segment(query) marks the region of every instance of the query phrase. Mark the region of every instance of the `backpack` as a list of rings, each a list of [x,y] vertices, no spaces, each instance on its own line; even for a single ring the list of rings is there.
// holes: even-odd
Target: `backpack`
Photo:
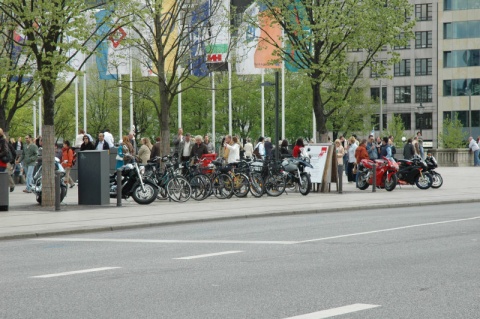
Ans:
[[[74,149],[71,148],[72,154],[73,152],[72,157],[72,167],[75,166],[77,158],[77,155]]]
[[[253,156],[254,154],[256,158],[261,158],[261,156],[259,152],[259,148],[257,144],[257,148],[256,146],[253,152]]]
[[[6,153],[1,159],[2,162],[7,163],[11,163],[15,159],[11,151],[9,145],[10,147],[9,143],[6,143],[7,147],[6,148]]]
[[[16,151],[14,147],[9,143],[7,143],[9,149],[12,156],[11,156],[12,158],[10,162],[10,164],[14,165],[15,164],[16,156]]]

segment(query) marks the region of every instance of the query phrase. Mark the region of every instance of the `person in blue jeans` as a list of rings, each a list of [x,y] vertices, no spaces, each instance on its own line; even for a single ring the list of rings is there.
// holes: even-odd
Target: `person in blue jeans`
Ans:
[[[18,163],[24,162],[24,166],[26,170],[26,189],[22,192],[31,193],[33,184],[33,174],[38,155],[38,149],[37,145],[33,141],[31,135],[26,135],[25,140],[27,144],[24,148],[24,151],[20,158],[15,162]]]
[[[470,136],[468,140],[469,142],[469,149],[473,152],[474,156],[474,166],[480,166],[479,152],[480,148],[474,139]]]

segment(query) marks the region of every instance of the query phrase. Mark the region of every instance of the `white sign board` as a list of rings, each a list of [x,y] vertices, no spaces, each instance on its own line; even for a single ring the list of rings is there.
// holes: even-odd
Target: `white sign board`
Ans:
[[[433,146],[433,142],[431,141],[423,141],[423,147],[426,148],[432,148]]]
[[[314,168],[305,168],[306,171],[310,173],[311,177],[311,183],[322,183],[323,173],[324,175],[325,166],[328,154],[328,148],[333,145],[329,143],[325,143],[321,144],[308,144],[306,147],[307,151],[311,158],[310,163]]]

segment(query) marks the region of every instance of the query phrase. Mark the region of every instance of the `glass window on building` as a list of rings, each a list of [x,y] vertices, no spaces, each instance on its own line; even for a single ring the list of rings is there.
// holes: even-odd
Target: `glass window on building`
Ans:
[[[432,3],[429,3],[425,4],[416,4],[415,7],[415,17],[417,21],[431,21],[432,19],[432,7],[433,7]]]
[[[422,129],[432,129],[433,127],[433,114],[430,112],[426,112],[428,113],[418,114],[420,113],[415,113],[415,129],[418,130],[421,128]]]
[[[375,128],[373,129],[375,130],[379,130],[380,124],[380,116],[379,114],[375,114],[371,116],[371,127]],[[383,122],[382,124],[383,128],[382,130],[386,130],[387,128],[387,114],[382,114]]]
[[[411,130],[411,114],[409,113],[395,113],[394,116],[400,117],[404,126],[404,129],[407,130]]]
[[[415,75],[418,76],[428,75],[432,75],[432,58],[425,58],[423,59],[415,59]]]
[[[444,68],[457,67],[461,67],[480,66],[480,50],[457,50],[455,51],[444,51]]]
[[[394,87],[394,103],[410,103],[411,101],[411,87],[409,86],[400,86],[398,87]]]
[[[471,117],[472,115],[471,123],[472,127],[479,127],[480,125],[480,111],[471,111]]]
[[[379,101],[380,95],[380,89],[379,87],[375,87],[370,89],[371,93],[371,99],[375,101]],[[382,87],[382,97],[383,103],[386,103],[387,101],[387,89],[386,87]]]
[[[427,48],[432,48],[432,31],[418,31],[420,32],[415,32],[415,47],[416,49]]]
[[[394,67],[394,76],[410,76],[410,68],[411,70],[410,63],[410,59],[404,59],[400,61],[401,62],[395,64]]]
[[[433,95],[432,94],[433,86],[431,85],[427,85],[423,86],[415,86],[415,101],[416,103],[425,102],[432,102]]]
[[[443,96],[467,96],[470,94],[474,96],[480,95],[480,79],[466,79],[444,80],[443,83]]]
[[[382,61],[373,62],[371,68],[371,72],[370,77],[373,78],[378,78],[383,76],[387,73],[385,73],[386,61],[384,60],[380,60]]]
[[[407,40],[407,43],[404,45],[398,45],[394,46],[394,50],[402,50],[409,49],[411,48],[410,44],[410,40]],[[397,38],[395,39],[399,40],[404,41],[405,37],[404,33],[401,33],[395,37]]]
[[[480,9],[480,1],[476,0],[444,0],[444,11],[457,10],[478,9]]]
[[[444,39],[453,39],[474,38],[480,38],[480,20],[472,20],[470,21],[461,21],[444,23]]]

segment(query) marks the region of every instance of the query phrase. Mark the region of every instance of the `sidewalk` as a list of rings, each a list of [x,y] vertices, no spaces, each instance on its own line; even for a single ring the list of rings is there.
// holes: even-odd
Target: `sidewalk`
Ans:
[[[235,198],[221,200],[211,197],[203,201],[189,200],[186,204],[166,201],[156,201],[150,205],[138,205],[131,199],[122,202],[123,207],[116,207],[116,199],[111,199],[109,206],[78,206],[78,188],[69,189],[60,211],[47,210],[37,205],[33,194],[22,193],[23,185],[17,185],[14,192],[10,194],[10,212],[0,212],[0,239],[27,238],[41,236],[133,228],[237,218],[331,212],[377,208],[400,207],[456,203],[480,202],[480,169],[473,167],[442,167],[438,169],[444,180],[444,185],[439,189],[420,190],[415,186],[398,186],[392,193],[379,188],[374,194],[371,187],[363,192],[355,188],[355,184],[344,181],[342,194],[336,193],[336,184],[332,184],[332,193],[319,193],[313,192],[306,196],[295,193],[289,193],[276,198],[265,195],[260,198],[255,198],[250,195],[246,198]]]

